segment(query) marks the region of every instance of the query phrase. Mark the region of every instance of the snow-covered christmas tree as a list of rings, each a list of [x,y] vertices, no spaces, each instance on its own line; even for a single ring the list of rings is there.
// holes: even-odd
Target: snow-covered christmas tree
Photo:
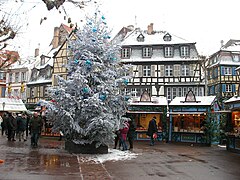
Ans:
[[[97,148],[100,146],[107,146],[114,142],[115,132],[124,122],[123,114],[125,116],[128,97],[124,92],[125,87],[128,83],[129,76],[128,75],[130,66],[121,64],[120,59],[120,45],[116,42],[110,41],[110,31],[108,28],[105,17],[98,11],[96,12],[93,17],[86,17],[86,24],[81,28],[74,30],[74,34],[75,40],[69,40],[68,64],[66,65],[68,72],[68,76],[66,80],[58,76],[58,82],[59,86],[51,88],[50,91],[52,102],[48,102],[47,105],[48,110],[47,114],[54,119],[54,125],[53,129],[57,131],[61,130],[65,137],[66,141],[81,145],[92,144]]]

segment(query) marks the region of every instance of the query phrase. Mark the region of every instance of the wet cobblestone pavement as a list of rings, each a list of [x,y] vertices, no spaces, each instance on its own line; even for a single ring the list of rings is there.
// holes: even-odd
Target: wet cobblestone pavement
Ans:
[[[91,155],[75,154],[70,154],[64,150],[64,142],[51,138],[41,138],[39,147],[35,149],[30,148],[30,139],[25,142],[8,142],[6,137],[0,136],[0,159],[4,160],[4,163],[0,163],[0,180],[49,180],[76,180],[74,179],[86,180],[90,179],[108,180],[112,179],[117,180],[146,180],[150,179],[157,180],[174,180],[178,179],[185,180],[203,180],[208,179],[215,180],[236,180],[240,179],[240,173],[239,169],[240,161],[240,154],[229,152],[224,148],[216,146],[210,147],[200,147],[194,146],[158,143],[154,146],[149,146],[149,142],[144,141],[140,142],[135,142],[132,153],[136,153],[137,157],[129,160],[107,161],[98,163],[92,160],[85,161]]]

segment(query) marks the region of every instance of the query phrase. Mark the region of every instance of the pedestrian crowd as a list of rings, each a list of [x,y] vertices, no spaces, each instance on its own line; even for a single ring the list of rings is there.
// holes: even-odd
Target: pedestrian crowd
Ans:
[[[38,112],[34,112],[34,114],[30,115],[24,112],[22,113],[16,113],[6,112],[1,116],[2,120],[1,124],[2,132],[2,136],[6,136],[8,141],[15,141],[17,140],[21,142],[22,141],[27,141],[29,133],[31,136],[31,146],[34,148],[38,146],[38,140],[41,133],[42,128],[43,124],[42,118],[38,115]]]
[[[123,125],[123,127],[115,132],[116,136],[115,135],[115,140],[114,149],[116,149],[118,144],[118,148],[124,151],[128,150],[132,150],[133,148],[133,141],[135,137],[135,133],[136,127],[134,121],[133,122],[130,118],[129,120],[124,122]],[[127,140],[129,143],[129,147],[128,149],[128,145]]]

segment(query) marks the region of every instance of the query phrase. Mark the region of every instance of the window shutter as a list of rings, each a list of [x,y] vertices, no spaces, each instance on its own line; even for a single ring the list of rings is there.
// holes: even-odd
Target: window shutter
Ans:
[[[232,75],[236,75],[236,67],[232,67]]]
[[[222,92],[226,92],[226,84],[222,84]]]
[[[194,75],[195,65],[194,64],[190,64],[189,67],[189,69],[190,73],[189,71],[191,77],[192,76]]]
[[[221,75],[225,75],[224,68],[225,67],[221,67]]]
[[[232,92],[236,92],[236,85],[234,84],[232,84]]]
[[[164,71],[164,65],[160,65],[160,77],[164,77],[165,72]]]
[[[27,98],[30,98],[30,88],[27,88],[26,94],[27,92]]]
[[[180,76],[180,67],[182,66],[178,65],[174,65],[174,76],[176,77]]]
[[[151,65],[151,75],[152,77],[156,77],[155,74],[155,65]]]
[[[142,77],[142,65],[138,65],[137,67],[138,71],[138,77]]]
[[[38,97],[38,91],[37,93],[38,87],[34,87],[34,97]]]

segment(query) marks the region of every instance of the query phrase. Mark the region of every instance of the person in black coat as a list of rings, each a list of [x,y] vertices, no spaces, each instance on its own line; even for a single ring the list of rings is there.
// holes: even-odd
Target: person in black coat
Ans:
[[[134,121],[130,120],[129,122],[128,120],[129,126],[129,130],[127,135],[130,147],[129,149],[132,150],[133,148],[133,142],[135,135],[136,127]]]
[[[150,136],[151,140],[150,145],[153,146],[154,144],[154,136],[153,138],[154,133],[157,133],[158,132],[157,127],[156,121],[156,117],[154,116],[149,122],[148,128],[147,135]]]

